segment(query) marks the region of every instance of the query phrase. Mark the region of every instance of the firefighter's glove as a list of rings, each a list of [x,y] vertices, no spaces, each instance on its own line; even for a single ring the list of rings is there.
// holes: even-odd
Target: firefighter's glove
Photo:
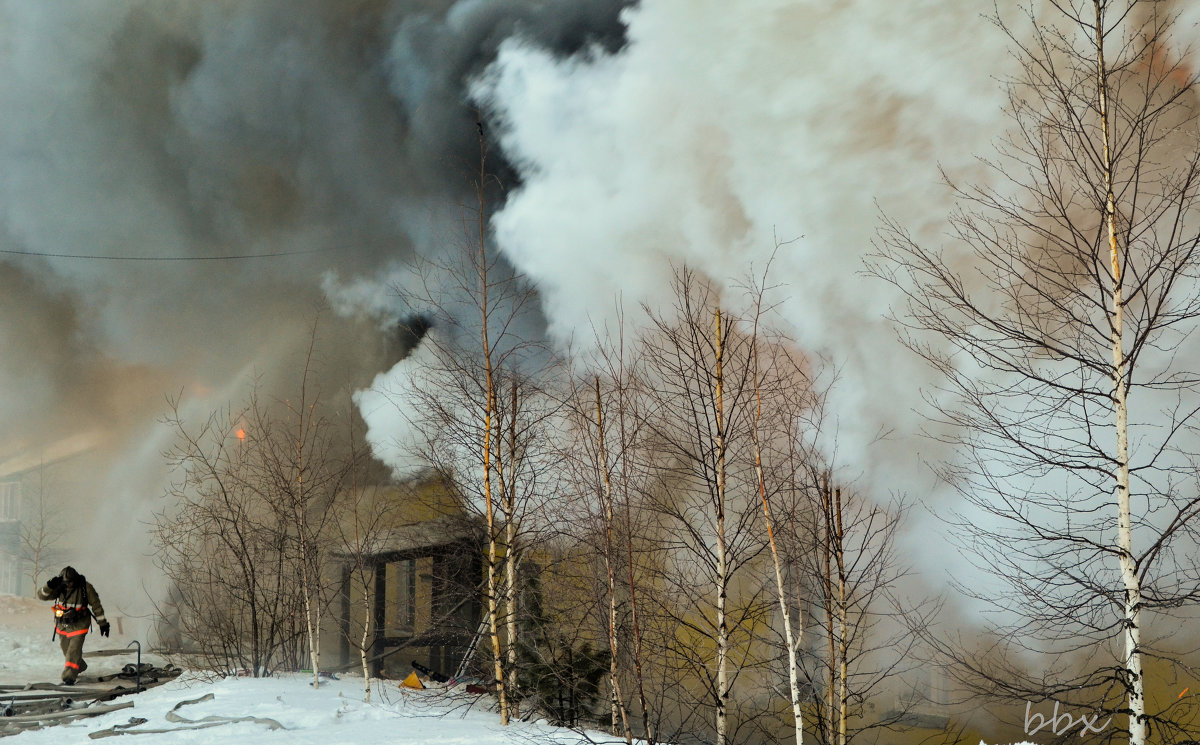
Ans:
[[[104,637],[108,637],[110,632],[110,625],[107,621],[99,623],[100,634]]]
[[[63,588],[64,582],[62,578],[56,575],[47,581],[46,585],[49,590],[54,593],[58,593]]]

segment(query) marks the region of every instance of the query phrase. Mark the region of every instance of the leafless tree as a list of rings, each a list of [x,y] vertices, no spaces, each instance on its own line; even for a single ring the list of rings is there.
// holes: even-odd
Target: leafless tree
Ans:
[[[898,723],[911,707],[886,708],[878,698],[892,680],[914,668],[910,658],[919,639],[904,622],[926,621],[936,609],[933,604],[911,597],[901,601],[897,591],[908,570],[896,554],[895,541],[906,510],[902,499],[886,505],[869,500],[854,490],[832,486],[827,457],[818,448],[826,418],[824,385],[807,372],[818,364],[805,358],[790,339],[777,331],[768,297],[769,270],[747,284],[745,302],[755,400],[750,436],[766,541],[770,551],[779,621],[780,647],[788,684],[794,738],[800,743],[807,725],[818,743],[842,745]],[[867,703],[875,704],[876,715],[866,716]]]
[[[615,537],[618,529],[616,500],[611,450],[613,446],[605,398],[599,375],[592,375],[592,387],[573,391],[571,413],[575,414],[574,429],[581,435],[570,442],[583,449],[581,490],[591,498],[587,502],[588,507],[594,509],[599,533],[603,536],[597,551],[603,563],[603,589],[601,593],[606,605],[604,629],[609,651],[608,685],[611,708],[610,726],[613,733],[623,735],[627,743],[632,743],[633,735],[619,671],[621,651],[618,611],[622,593],[618,589],[619,560]],[[589,402],[592,409],[588,417]]]
[[[343,578],[348,584],[343,590],[352,597],[357,593],[362,599],[362,624],[355,627],[352,614],[347,619],[347,640],[359,654],[364,683],[364,702],[370,702],[372,694],[372,680],[369,655],[373,648],[373,620],[375,616],[372,590],[378,569],[377,558],[388,530],[394,522],[399,504],[377,488],[361,487],[353,481],[339,497],[336,505],[337,515],[334,521],[339,539],[335,548],[342,561]]]
[[[330,538],[327,528],[331,511],[356,462],[354,453],[345,449],[342,433],[349,426],[344,421],[341,426],[330,418],[320,392],[310,384],[318,338],[318,326],[315,318],[310,340],[300,371],[296,398],[283,398],[267,406],[255,395],[246,411],[245,442],[260,455],[249,462],[248,486],[262,503],[283,511],[291,524],[291,537],[297,556],[298,584],[303,611],[304,628],[313,675],[313,685],[319,687],[321,619],[330,597],[326,567]]]
[[[908,508],[898,497],[890,504],[880,504],[851,489],[834,485],[829,471],[822,471],[808,453],[798,472],[810,502],[787,516],[791,538],[807,548],[792,552],[796,580],[811,593],[810,632],[819,643],[800,659],[800,675],[808,691],[824,692],[806,714],[816,742],[826,745],[844,745],[900,724],[921,704],[928,703],[913,696],[894,704],[881,700],[883,694],[894,693],[897,683],[916,670],[920,625],[928,623],[938,610],[937,604],[911,596],[901,597],[900,588],[908,570],[897,554],[896,539]],[[873,704],[874,715],[867,716],[867,704]]]
[[[543,506],[554,493],[554,463],[551,428],[559,402],[545,388],[546,373],[553,361],[548,349],[527,329],[534,316],[534,289],[501,260],[490,244],[488,217],[498,183],[489,169],[489,144],[479,124],[479,158],[471,175],[476,202],[463,207],[463,234],[452,241],[462,250],[448,250],[442,258],[420,263],[413,287],[399,292],[402,300],[429,331],[423,335],[403,387],[381,393],[391,396],[412,430],[404,446],[425,465],[450,475],[463,507],[485,518],[486,613],[501,720],[506,725],[520,701],[516,654],[520,562],[526,548],[537,541]]]
[[[1010,592],[973,591],[1018,617],[1006,629],[1010,650],[1030,649],[1050,655],[1045,675],[1022,675],[1019,666],[984,671],[960,654],[962,684],[989,687],[1014,700],[1053,700],[1124,718],[1105,737],[1126,733],[1133,745],[1144,745],[1152,727],[1164,738],[1183,732],[1170,701],[1147,710],[1145,660],[1172,661],[1162,645],[1168,614],[1200,597],[1200,568],[1196,563],[1195,431],[1197,370],[1190,366],[1190,339],[1200,317],[1196,199],[1200,185],[1195,76],[1173,56],[1172,23],[1163,3],[1120,0],[1056,0],[1024,10],[1028,23],[1015,28],[996,18],[1022,63],[1021,75],[1010,83],[1008,109],[1014,126],[987,166],[998,186],[953,186],[962,206],[952,215],[954,253],[923,246],[893,221],[885,225],[874,270],[907,293],[907,342],[930,363],[945,385],[930,395],[947,440],[960,447],[961,458],[943,474],[978,511],[957,521],[965,543],[982,548],[979,563],[1009,583]],[[1053,662],[1078,648],[1091,650],[1093,663],[1083,672]]]
[[[618,312],[618,330],[597,330],[587,361],[576,361],[582,371],[571,377],[573,387],[564,411],[571,437],[563,439],[562,460],[572,472],[573,493],[579,495],[581,519],[576,522],[572,540],[599,558],[597,592],[598,604],[603,607],[601,626],[609,648],[610,727],[631,742],[635,735],[653,744],[656,731],[646,692],[646,659],[643,646],[640,592],[644,592],[635,545],[643,527],[635,518],[650,479],[641,450],[644,446],[645,398],[637,373],[638,363],[625,346],[624,315]],[[635,734],[634,717],[640,714],[640,734]]]
[[[176,430],[176,442],[165,455],[179,477],[167,492],[171,505],[156,515],[152,528],[157,560],[172,590],[159,612],[165,635],[185,651],[196,654],[202,665],[227,675],[246,671],[257,677],[269,674],[277,669],[295,666],[300,638],[298,595],[293,592],[295,551],[289,536],[290,521],[272,505],[263,504],[250,484],[251,463],[258,455],[256,448],[245,445],[243,412],[228,410],[211,414],[200,425],[189,427],[176,399],[165,422]]]
[[[665,310],[647,309],[652,329],[644,336],[642,353],[654,403],[645,423],[655,452],[652,469],[658,482],[654,503],[661,539],[660,610],[680,629],[669,642],[665,657],[681,667],[679,674],[701,683],[706,705],[692,709],[711,712],[717,745],[736,738],[735,729],[751,717],[730,718],[731,695],[736,679],[757,665],[751,655],[753,629],[764,621],[770,604],[761,577],[755,574],[756,563],[765,548],[750,436],[755,406],[755,385],[751,363],[753,344],[743,325],[721,306],[716,292],[690,269],[679,268],[673,280],[673,307]]]
[[[20,537],[21,557],[27,568],[26,574],[35,587],[43,580],[43,574],[47,566],[57,566],[62,555],[60,542],[65,534],[64,530],[56,526],[61,525],[62,512],[55,504],[51,496],[49,480],[45,463],[40,463],[36,471],[36,484],[32,494],[24,502],[33,509],[21,515]]]
[[[301,667],[299,643],[304,642],[317,684],[321,651],[317,640],[322,613],[330,598],[325,563],[332,537],[326,528],[331,509],[355,463],[354,452],[341,446],[347,422],[339,422],[309,384],[317,338],[315,325],[311,344],[300,367],[297,398],[264,400],[254,387],[243,407],[211,413],[198,425],[191,424],[182,413],[178,399],[170,401],[171,413],[164,421],[175,430],[176,441],[164,455],[178,477],[168,490],[169,506],[155,516],[152,528],[158,562],[172,586],[169,599],[161,611],[165,625],[176,627],[185,645],[195,650],[207,666],[226,673],[247,670],[256,676]]]
[[[771,309],[765,305],[768,270],[749,286],[750,366],[751,381],[754,389],[754,412],[749,434],[767,544],[770,550],[777,600],[782,627],[782,646],[787,673],[794,739],[797,745],[803,745],[805,716],[800,674],[800,660],[805,620],[802,603],[795,602],[785,577],[788,573],[787,543],[776,537],[780,527],[771,509],[773,498],[793,496],[799,491],[795,487],[797,442],[799,435],[793,430],[804,425],[814,409],[815,391],[799,357],[787,339],[778,335],[768,335],[764,327],[764,317]],[[771,436],[764,438],[764,432],[784,435],[782,439],[789,445],[782,451],[787,454],[776,463],[773,457],[779,450],[772,447]]]

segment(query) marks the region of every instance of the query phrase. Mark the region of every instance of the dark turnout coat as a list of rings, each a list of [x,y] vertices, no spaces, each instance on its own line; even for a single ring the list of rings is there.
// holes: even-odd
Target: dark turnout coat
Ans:
[[[38,589],[37,595],[40,600],[55,600],[54,610],[56,618],[55,626],[57,635],[65,637],[72,637],[88,633],[93,615],[101,625],[106,621],[100,598],[91,583],[81,576],[75,586],[60,585],[57,592],[46,585]]]

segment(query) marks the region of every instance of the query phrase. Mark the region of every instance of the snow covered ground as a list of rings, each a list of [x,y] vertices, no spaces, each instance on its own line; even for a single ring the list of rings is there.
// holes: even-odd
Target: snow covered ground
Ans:
[[[226,679],[209,682],[187,675],[132,698],[135,707],[88,719],[17,735],[5,741],[17,745],[88,742],[89,734],[129,723],[132,717],[148,720],[128,729],[130,735],[142,730],[171,730],[143,735],[142,741],[156,743],[196,743],[202,745],[230,745],[284,743],[291,745],[356,745],[379,742],[496,745],[588,742],[580,735],[543,724],[520,722],[504,729],[494,713],[481,709],[479,697],[428,689],[423,691],[402,689],[391,683],[379,685],[372,704],[363,703],[361,679],[329,681],[315,691],[308,676],[289,676],[265,679]],[[593,732],[594,741],[613,740]],[[174,710],[174,721],[167,715]]]
[[[147,733],[138,740],[145,743],[234,744],[342,745],[379,742],[490,745],[528,745],[532,743],[583,743],[589,740],[573,732],[534,722],[517,722],[507,728],[501,726],[497,715],[489,709],[489,697],[431,688],[421,691],[402,688],[392,682],[374,681],[371,704],[363,703],[362,678],[346,677],[337,681],[324,681],[318,690],[311,687],[311,676],[300,675],[263,679],[235,678],[212,680],[187,672],[183,677],[133,697],[114,700],[135,702],[133,707],[92,718],[3,738],[5,745],[90,743],[89,734],[129,723],[134,717],[148,721],[128,729],[130,735],[142,730],[174,730],[169,733]],[[52,624],[48,604],[31,599],[0,596],[0,683],[40,681],[56,682],[63,665],[57,642],[51,641]],[[135,660],[135,656],[88,657],[88,650],[121,648],[133,641],[115,634],[108,640],[91,634],[85,649],[89,675],[114,673]],[[593,742],[614,741],[602,733],[590,732]],[[258,721],[224,722],[219,718],[245,718]],[[148,654],[143,660],[159,664],[163,661]],[[167,716],[176,706],[173,722]]]
[[[142,734],[135,742],[171,745],[270,745],[356,745],[381,742],[420,745],[516,745],[624,742],[599,732],[589,732],[586,736],[539,722],[517,722],[502,728],[488,697],[438,689],[409,690],[390,682],[375,681],[371,704],[364,703],[361,677],[322,682],[320,689],[311,687],[311,676],[295,675],[265,679],[233,678],[213,680],[188,672],[178,679],[135,696],[114,701],[133,701],[134,707],[91,718],[3,738],[4,745],[69,744],[91,742],[91,733]],[[28,599],[0,595],[0,683],[57,681],[62,659],[56,642],[50,641],[51,621],[47,604]],[[116,673],[135,656],[91,657],[87,674]],[[115,634],[109,639],[92,636],[84,650],[121,648],[133,641]],[[136,718],[147,720],[123,730],[112,730]],[[149,655],[143,660],[161,664],[162,660]]]

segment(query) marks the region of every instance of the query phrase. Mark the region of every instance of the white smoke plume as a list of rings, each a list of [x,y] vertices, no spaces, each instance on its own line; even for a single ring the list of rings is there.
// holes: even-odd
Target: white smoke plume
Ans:
[[[770,281],[781,286],[786,330],[836,374],[828,447],[846,477],[877,497],[895,491],[926,499],[937,486],[926,461],[953,457],[920,433],[928,426],[921,394],[937,388],[930,369],[898,343],[887,312],[903,303],[891,287],[862,275],[883,211],[926,245],[944,245],[953,261],[956,248],[944,236],[952,203],[939,169],[955,180],[986,184],[989,175],[976,158],[989,158],[1006,127],[1004,81],[1017,73],[1011,42],[987,17],[991,4],[926,2],[880,3],[864,0],[832,4],[791,0],[658,0],[625,10],[628,44],[615,54],[598,51],[564,60],[529,40],[511,39],[473,91],[501,121],[503,149],[524,180],[493,221],[500,250],[540,288],[551,334],[561,342],[587,343],[589,327],[604,324],[619,295],[628,307],[666,302],[670,266],[684,262],[726,286],[732,300],[747,274],[761,271],[780,242]],[[905,541],[924,568],[945,567],[944,541],[930,541],[930,532],[945,530],[931,514],[918,510]],[[1193,39],[1197,10],[1181,3],[1180,38]],[[1017,6],[1001,9],[1019,35],[1029,27]]]
[[[951,196],[940,180],[939,166],[958,177],[980,177],[975,155],[987,155],[1003,126],[1003,91],[995,79],[1012,73],[1005,40],[972,3],[823,3],[756,0],[734,3],[663,0],[626,10],[629,44],[618,53],[560,59],[530,41],[511,40],[475,91],[501,117],[504,149],[525,180],[494,221],[500,248],[540,289],[553,336],[586,342],[589,326],[604,323],[618,293],[628,306],[665,303],[671,263],[685,262],[726,286],[732,301],[747,274],[762,271],[780,241],[770,280],[778,285],[788,332],[840,379],[833,390],[826,445],[846,479],[881,498],[895,491],[926,499],[935,482],[925,460],[945,456],[922,438],[921,389],[933,383],[922,363],[901,347],[885,315],[898,298],[883,283],[861,276],[883,210],[927,240],[939,241]],[[904,549],[918,551],[941,526],[928,514],[916,510]],[[944,557],[916,556],[920,568],[944,565]]]

